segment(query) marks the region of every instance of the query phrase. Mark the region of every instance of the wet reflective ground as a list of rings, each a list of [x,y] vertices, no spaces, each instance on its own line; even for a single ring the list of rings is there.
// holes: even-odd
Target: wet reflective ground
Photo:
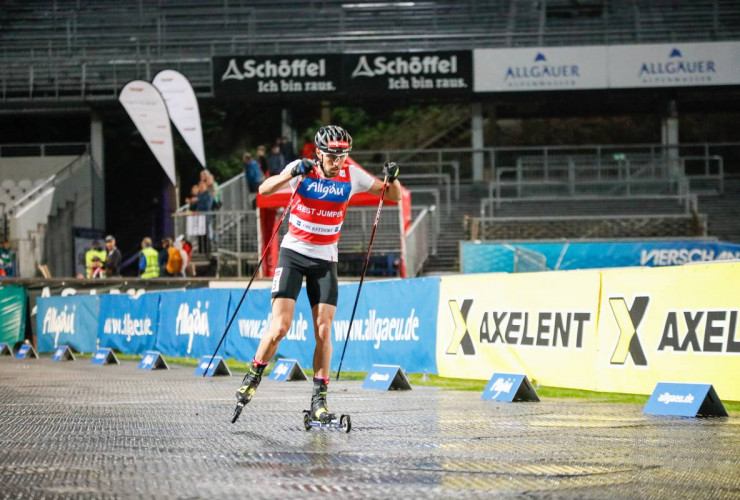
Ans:
[[[472,498],[511,497],[544,498],[740,498],[740,413],[731,413],[730,418],[698,419],[643,417],[642,406],[574,400],[545,400],[540,403],[498,404],[479,400],[479,393],[420,388],[407,392],[362,391],[359,382],[331,382],[329,404],[334,411],[352,413],[353,432],[304,430],[301,411],[309,406],[311,387],[307,382],[276,383],[266,379],[236,425],[230,423],[235,391],[241,379],[236,376],[207,379],[194,376],[191,368],[174,366],[170,371],[141,372],[132,361],[118,366],[92,366],[88,360],[54,364],[49,359],[21,361],[0,357],[0,498],[134,497],[223,498],[240,495],[287,498]]]

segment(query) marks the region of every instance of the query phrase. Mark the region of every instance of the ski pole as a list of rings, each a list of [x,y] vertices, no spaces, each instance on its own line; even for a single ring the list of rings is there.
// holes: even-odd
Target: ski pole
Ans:
[[[265,248],[245,290],[231,317],[219,342],[209,362],[207,369],[203,372],[203,377],[205,377],[212,364],[213,360],[221,346],[248,292],[271,246],[271,245],[281,226],[286,214],[289,210],[293,200],[304,177],[302,176],[291,195],[286,207]]]
[[[352,312],[348,329],[343,348],[337,373],[336,380],[338,381],[340,376],[343,360],[352,329],[353,322],[357,307],[361,289],[369,262],[372,245],[376,232],[380,214],[383,205],[384,197],[388,183],[388,176],[386,175],[384,179],[378,207],[373,225],[366,256]]]

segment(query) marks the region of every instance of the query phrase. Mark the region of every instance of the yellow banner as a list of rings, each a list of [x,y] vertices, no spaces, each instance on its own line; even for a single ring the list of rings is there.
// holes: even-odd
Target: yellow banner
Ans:
[[[713,263],[675,267],[614,269],[602,271],[602,296],[599,316],[596,372],[592,376],[596,377],[599,390],[605,391],[650,394],[658,381],[677,382],[712,383],[721,399],[740,401],[740,337],[737,332],[740,319],[740,265],[733,263]]]
[[[600,275],[593,271],[567,271],[563,272],[513,274],[480,274],[441,278],[436,352],[438,371],[441,376],[477,379],[489,379],[494,372],[526,373],[530,378],[547,385],[593,389],[593,377],[585,377],[581,374],[593,372]]]
[[[443,376],[486,380],[495,372],[524,373],[543,385],[600,391],[650,394],[658,381],[712,383],[721,399],[740,401],[740,264],[728,263],[707,264],[658,268],[634,268],[515,274],[480,274],[441,278],[436,355],[439,374]]]

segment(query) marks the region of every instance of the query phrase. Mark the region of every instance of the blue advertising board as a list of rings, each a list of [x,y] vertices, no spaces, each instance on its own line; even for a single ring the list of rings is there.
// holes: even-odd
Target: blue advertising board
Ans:
[[[39,352],[52,352],[60,345],[67,345],[79,352],[93,352],[96,348],[98,328],[99,297],[95,295],[75,295],[66,297],[58,296],[37,299],[37,343]]]
[[[378,390],[382,391],[393,390],[411,390],[411,386],[402,368],[398,365],[393,365],[375,364],[370,368],[362,385],[362,389]]]
[[[205,355],[211,355],[217,346],[226,325],[230,299],[230,291],[215,289],[195,289],[193,290],[161,293],[160,300],[160,312],[155,345],[155,350],[162,352],[169,356],[188,357],[200,358]]]
[[[499,373],[494,373],[486,387],[481,395],[481,399],[504,402],[523,401],[539,401],[539,398],[525,374]]]
[[[437,307],[440,278],[433,277],[405,280],[379,281],[364,283],[360,296],[342,369],[348,371],[368,371],[373,364],[397,364],[401,362],[407,371],[437,373],[435,349],[437,325]],[[226,342],[226,356],[245,361],[251,360],[263,335],[268,329],[271,320],[270,289],[250,290],[229,332]],[[296,360],[303,366],[312,367],[315,344],[312,315],[304,286],[297,301],[293,320],[286,338],[279,345],[277,356]],[[340,351],[346,339],[358,284],[344,284],[339,287],[338,305],[332,328],[334,351],[331,370],[338,369]],[[242,295],[243,290],[232,290],[231,305],[235,307]]]
[[[602,241],[510,242],[478,242],[470,241],[461,243],[462,273],[515,272],[515,259],[525,259],[533,254],[544,260],[546,270],[565,270],[597,268],[644,266],[657,267],[685,264],[695,262],[707,262],[740,258],[740,245],[712,240],[651,240],[629,241]]]
[[[712,416],[728,416],[725,409],[711,384],[681,383],[672,383],[660,382],[656,386],[642,413],[657,415],[691,417],[699,415]]]
[[[126,354],[135,354],[154,349],[159,318],[160,293],[145,293],[136,298],[126,295],[101,295],[98,325],[98,336],[101,347],[110,347]]]

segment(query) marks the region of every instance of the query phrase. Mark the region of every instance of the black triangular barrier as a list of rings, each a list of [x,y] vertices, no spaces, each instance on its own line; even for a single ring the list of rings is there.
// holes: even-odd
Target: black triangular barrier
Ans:
[[[13,354],[11,346],[10,346],[6,343],[0,343],[0,356],[12,356]]]

